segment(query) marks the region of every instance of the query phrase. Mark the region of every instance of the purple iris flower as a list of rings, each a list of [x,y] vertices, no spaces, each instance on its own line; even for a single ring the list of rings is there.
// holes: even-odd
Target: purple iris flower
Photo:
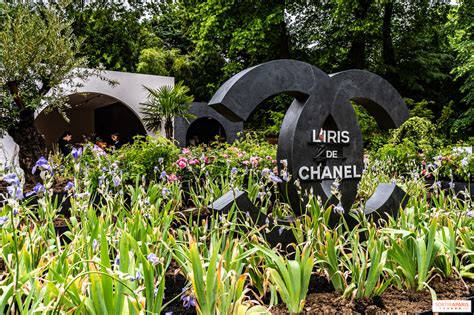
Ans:
[[[166,171],[163,171],[160,176],[160,179],[167,178],[167,174]]]
[[[65,191],[69,191],[74,188],[74,183],[70,181],[65,185],[64,189]]]
[[[4,225],[8,220],[8,217],[6,216],[1,216],[0,219],[0,226]]]
[[[32,169],[32,174],[35,174],[38,167],[39,168],[42,170],[52,171],[52,169],[48,161],[45,157],[41,156],[39,160],[37,161],[35,165]]]
[[[76,159],[79,158],[82,154],[83,153],[83,149],[81,148],[76,148],[74,147],[71,152],[71,154],[75,160]]]
[[[132,275],[131,280],[133,281],[137,281],[141,279],[143,279],[143,277],[141,273],[139,272],[141,271],[136,271],[136,274],[134,278]]]
[[[278,230],[279,235],[281,236],[285,229],[283,228],[285,227],[280,227]]]
[[[148,261],[149,261],[154,265],[156,265],[160,263],[160,259],[158,258],[156,254],[152,253],[150,253],[147,257]]]
[[[38,183],[37,183],[33,189],[33,191],[28,192],[26,195],[26,197],[28,197],[34,194],[39,195],[37,194],[44,193],[46,191],[44,186],[42,184]]]
[[[119,186],[121,184],[121,180],[119,176],[115,175],[113,178],[113,183],[115,187]]]
[[[95,238],[92,243],[92,246],[93,252],[96,252],[98,247],[98,242]]]
[[[270,175],[269,179],[274,183],[282,183],[282,179],[279,177],[275,175]]]
[[[162,195],[165,196],[171,191],[166,187],[165,186],[162,190]]]
[[[183,306],[186,308],[195,307],[196,305],[196,301],[195,297],[191,294],[185,294],[181,296],[181,300],[183,301]],[[185,287],[184,289],[183,287],[183,291],[186,291]]]
[[[15,198],[16,199],[21,200],[24,198],[22,189],[20,187],[16,187],[12,185],[7,187],[7,190],[10,196]]]
[[[14,186],[18,186],[20,185],[20,181],[18,177],[15,173],[10,173],[12,174],[5,175],[3,179],[6,183],[16,185]]]
[[[265,177],[270,174],[271,170],[267,168],[264,168],[261,173],[262,176]]]
[[[238,172],[236,171],[238,171],[236,167],[233,167],[231,170],[231,174],[234,174]]]

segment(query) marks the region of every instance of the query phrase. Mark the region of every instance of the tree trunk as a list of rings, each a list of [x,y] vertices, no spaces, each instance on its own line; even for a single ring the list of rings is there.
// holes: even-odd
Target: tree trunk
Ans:
[[[280,25],[280,29],[279,48],[279,58],[282,59],[288,59],[290,58],[289,39],[288,33],[285,21],[281,21],[279,27]]]
[[[285,8],[285,0],[278,0],[277,3],[281,8],[282,12],[282,19],[278,26],[279,30],[278,51],[278,57],[281,59],[289,59],[290,57],[290,53],[289,36],[286,23],[285,20],[285,16],[284,12]]]
[[[25,173],[25,182],[33,185],[37,178],[30,172],[38,159],[42,156],[46,156],[46,145],[43,137],[39,132],[34,124],[34,111],[25,108],[20,114],[20,118],[19,122],[16,126],[9,128],[8,133],[19,146],[19,165]]]
[[[366,65],[365,61],[366,59],[366,36],[363,32],[359,32],[353,35],[354,39],[352,41],[351,46],[349,50],[348,57],[348,64],[350,68],[364,69]],[[359,0],[358,5],[354,13],[355,18],[359,20],[366,20],[368,12],[371,4],[371,0]]]
[[[390,81],[393,85],[397,80],[397,76],[395,55],[393,46],[393,42],[391,34],[392,19],[393,13],[393,2],[387,2],[384,7],[383,26],[382,30],[383,46],[382,54],[385,66],[386,66],[386,79]]]
[[[173,125],[172,120],[166,120],[165,125],[165,134],[167,139],[172,139],[173,137]]]

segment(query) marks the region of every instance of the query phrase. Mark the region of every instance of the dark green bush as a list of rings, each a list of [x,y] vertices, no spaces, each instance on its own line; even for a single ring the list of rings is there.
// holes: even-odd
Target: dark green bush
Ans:
[[[138,136],[133,143],[122,148],[118,153],[118,158],[125,176],[127,178],[134,178],[144,175],[148,177],[153,176],[156,172],[169,169],[176,160],[180,151],[180,149],[173,143],[164,137]]]

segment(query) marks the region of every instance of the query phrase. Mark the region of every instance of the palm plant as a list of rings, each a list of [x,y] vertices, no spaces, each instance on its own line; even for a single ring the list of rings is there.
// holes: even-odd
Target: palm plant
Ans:
[[[142,114],[145,116],[143,120],[147,129],[155,132],[161,130],[162,125],[164,122],[164,126],[166,138],[171,139],[173,135],[173,119],[176,117],[182,117],[186,120],[195,117],[189,113],[188,114],[189,103],[193,101],[193,96],[189,96],[189,88],[183,85],[182,81],[173,87],[169,86],[164,86],[154,89],[144,86],[144,87],[148,92],[148,102],[142,104]]]

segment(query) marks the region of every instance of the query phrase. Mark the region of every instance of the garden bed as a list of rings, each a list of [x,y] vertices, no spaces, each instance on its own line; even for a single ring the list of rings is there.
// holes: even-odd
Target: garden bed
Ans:
[[[405,313],[412,314],[425,312],[431,310],[432,304],[432,299],[429,290],[417,291],[401,291],[394,288],[389,288],[382,296],[366,300],[352,301],[342,298],[340,294],[333,292],[309,292],[305,305],[305,310],[302,314],[315,314],[321,312],[335,314],[358,314]],[[437,277],[430,285],[436,293],[438,299],[446,299],[450,300],[457,299],[464,299],[474,295],[474,282],[467,283],[468,289],[461,280],[453,280],[445,279],[440,281]],[[279,305],[272,310],[272,314],[290,314],[286,309],[284,305]]]
[[[437,181],[430,179],[432,180],[426,180],[426,182],[431,188],[432,191],[434,187],[434,185],[440,185],[440,187],[439,188],[445,191],[449,191],[451,190],[457,195],[466,191],[470,194],[471,198],[474,197],[474,182],[464,182],[456,181],[450,182],[452,181],[444,180]]]

